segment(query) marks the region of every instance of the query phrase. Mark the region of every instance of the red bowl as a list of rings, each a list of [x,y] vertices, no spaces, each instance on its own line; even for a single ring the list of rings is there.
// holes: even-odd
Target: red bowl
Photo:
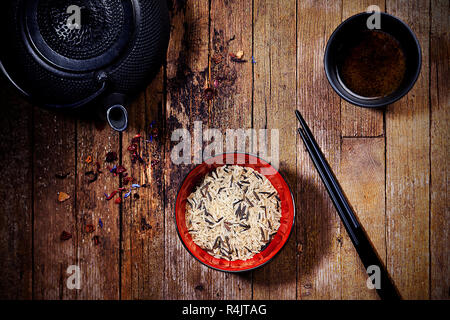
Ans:
[[[185,248],[198,260],[205,265],[214,269],[227,272],[239,272],[248,271],[260,267],[270,261],[284,246],[288,240],[294,225],[295,215],[295,207],[292,194],[288,185],[280,173],[276,170],[267,162],[253,155],[241,153],[226,153],[211,158],[196,166],[186,177],[182,184],[177,196],[175,208],[175,220],[178,234]],[[280,227],[270,243],[264,250],[254,255],[251,259],[231,261],[214,257],[195,244],[186,227],[185,216],[187,198],[201,182],[205,176],[216,168],[226,164],[250,167],[266,177],[272,184],[278,192],[281,202],[281,214]]]

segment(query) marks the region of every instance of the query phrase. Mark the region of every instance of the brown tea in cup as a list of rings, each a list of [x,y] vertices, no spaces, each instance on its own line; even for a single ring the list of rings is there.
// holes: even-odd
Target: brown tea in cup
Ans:
[[[406,61],[404,53],[398,40],[386,32],[375,30],[366,30],[361,32],[349,41],[346,49],[340,58],[337,68],[338,77],[344,86],[352,93],[358,96],[366,98],[378,98],[385,97],[394,92],[401,84],[405,74],[406,66]]]

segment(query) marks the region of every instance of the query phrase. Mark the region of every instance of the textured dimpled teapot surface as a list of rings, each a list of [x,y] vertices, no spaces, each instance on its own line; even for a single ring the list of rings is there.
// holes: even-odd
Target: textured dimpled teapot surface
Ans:
[[[38,26],[43,38],[50,47],[56,52],[70,59],[86,59],[101,55],[110,48],[113,43],[118,39],[124,24],[124,9],[120,0],[84,1],[79,0],[71,1],[72,5],[80,7],[80,18],[83,28],[70,28],[67,23],[68,18],[67,9],[67,2],[54,0],[49,1],[40,1],[37,8],[37,16]]]

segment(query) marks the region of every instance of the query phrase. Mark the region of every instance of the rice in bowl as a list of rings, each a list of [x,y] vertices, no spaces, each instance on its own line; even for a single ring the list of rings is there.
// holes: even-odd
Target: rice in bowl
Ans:
[[[254,255],[265,249],[277,232],[280,225],[281,211],[281,202],[277,191],[268,179],[252,168],[235,165],[226,165],[217,168],[208,174],[194,192],[191,193],[187,199],[186,214],[186,226],[194,242],[200,247],[214,257],[231,261],[251,259]]]

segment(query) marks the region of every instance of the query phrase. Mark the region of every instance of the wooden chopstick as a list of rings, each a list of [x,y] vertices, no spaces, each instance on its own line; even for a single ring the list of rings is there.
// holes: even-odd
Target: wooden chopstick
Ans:
[[[377,275],[379,278],[379,286],[375,289],[382,300],[397,300],[401,298],[398,292],[390,278],[387,271],[362,227],[359,223],[354,212],[333,172],[315,139],[306,122],[298,110],[296,110],[295,114],[301,126],[298,131],[318,173],[325,186],[328,193],[361,260],[366,270],[371,266],[375,266],[379,268],[379,275],[376,271],[373,275],[376,286]]]

